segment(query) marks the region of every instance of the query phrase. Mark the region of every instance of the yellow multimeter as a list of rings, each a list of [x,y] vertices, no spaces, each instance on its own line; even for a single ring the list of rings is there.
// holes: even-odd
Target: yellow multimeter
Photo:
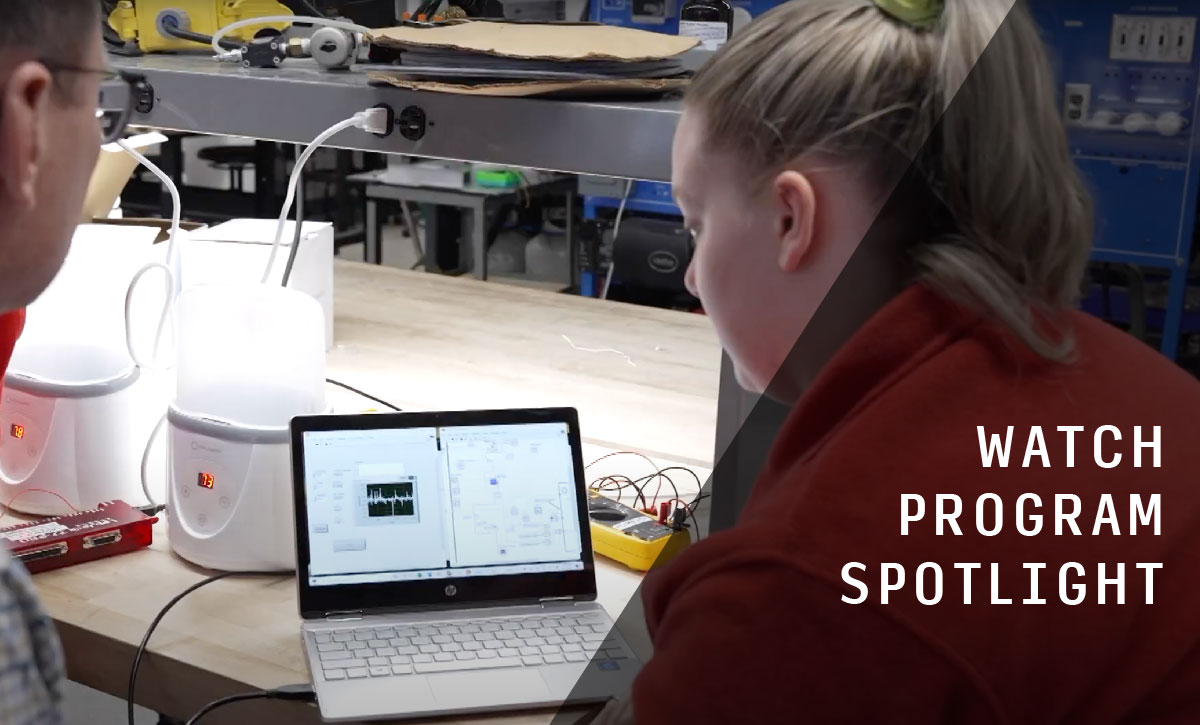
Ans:
[[[637,571],[646,571],[656,564],[661,565],[676,555],[690,543],[690,535],[687,529],[677,529],[662,523],[648,515],[624,504],[608,498],[594,491],[589,491],[589,514],[593,548],[596,553],[624,564]]]

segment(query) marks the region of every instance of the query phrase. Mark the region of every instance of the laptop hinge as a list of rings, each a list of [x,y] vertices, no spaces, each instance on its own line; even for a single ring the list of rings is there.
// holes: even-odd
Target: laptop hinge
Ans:
[[[333,611],[325,613],[325,618],[329,620],[341,621],[352,620],[360,620],[363,616],[363,610],[345,610],[343,611]]]
[[[572,596],[564,596],[562,597],[549,597],[539,599],[539,604],[544,608],[556,606],[573,606],[575,598]]]

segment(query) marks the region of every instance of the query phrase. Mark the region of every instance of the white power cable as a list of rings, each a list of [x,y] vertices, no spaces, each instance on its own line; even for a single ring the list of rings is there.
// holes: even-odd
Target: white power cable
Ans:
[[[613,277],[615,266],[616,248],[617,240],[626,205],[630,197],[634,181],[631,179],[627,181],[624,193],[615,218],[613,231],[612,244],[612,256],[602,292],[601,299],[607,298]]]
[[[170,317],[176,293],[181,280],[179,258],[176,246],[181,219],[181,201],[177,186],[170,177],[157,166],[123,140],[116,140],[119,146],[155,175],[171,195],[173,207],[171,224],[166,255],[166,263],[152,262],[145,265],[132,278],[128,287],[125,300],[125,319],[126,341],[129,354],[138,367],[149,367],[139,357],[134,346],[131,319],[133,293],[142,277],[151,270],[161,269],[166,275],[166,296],[163,310],[156,333],[153,354],[154,360],[157,364],[160,345],[166,325]],[[158,505],[150,492],[147,469],[150,451],[166,419],[165,412],[152,431],[144,448],[140,469],[140,477],[144,495],[150,505]]]
[[[357,117],[341,121],[320,134],[302,153],[297,160],[290,178],[284,202],[278,219],[276,232],[266,267],[261,281],[265,284],[268,280],[282,240],[283,230],[293,203],[299,180],[305,165],[313,153],[329,138],[343,130],[355,126],[357,122]]]
[[[133,294],[136,286],[145,273],[153,269],[161,269],[167,276],[167,294],[163,310],[156,333],[153,353],[156,361],[164,331],[170,316],[174,298],[180,283],[180,267],[177,249],[177,241],[181,220],[181,201],[178,189],[172,179],[156,165],[123,140],[115,141],[121,148],[154,174],[168,191],[172,199],[173,210],[166,255],[166,264],[155,262],[148,263],[135,274],[127,289],[125,304],[126,343],[130,356],[139,367],[149,367],[140,360],[134,348],[131,324],[131,311]]]
[[[127,289],[125,300],[125,324],[126,342],[128,353],[138,368],[147,368],[152,367],[141,359],[136,351],[133,341],[133,333],[131,320],[133,295],[139,281],[146,273],[159,268],[166,274],[166,297],[162,314],[156,334],[153,355],[153,360],[157,362],[160,344],[172,306],[172,298],[174,290],[174,276],[168,266],[158,262],[151,262],[139,269],[132,279]]]
[[[149,487],[147,468],[152,447],[154,442],[160,433],[167,419],[167,415],[165,412],[155,426],[149,437],[142,456],[140,467],[140,473],[141,483],[144,495],[151,506],[155,506],[159,505],[150,492]]]
[[[265,284],[268,280],[282,241],[284,227],[292,206],[303,169],[312,154],[334,135],[348,128],[355,127],[374,133],[381,133],[387,130],[387,111],[383,109],[368,109],[333,125],[317,136],[298,158],[291,174],[284,202],[278,219],[276,231],[266,267],[261,281]]]
[[[217,60],[224,61],[241,61],[242,55],[240,50],[226,50],[220,46],[220,42],[229,32],[243,27],[268,23],[295,23],[299,22],[326,26],[363,34],[370,34],[373,29],[354,23],[326,18],[292,15],[294,16],[268,16],[251,18],[235,22],[218,30],[212,37],[212,47]]]

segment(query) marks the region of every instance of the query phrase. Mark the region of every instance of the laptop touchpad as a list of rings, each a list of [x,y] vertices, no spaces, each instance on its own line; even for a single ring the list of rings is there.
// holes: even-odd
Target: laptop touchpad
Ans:
[[[438,703],[444,707],[482,707],[518,703],[546,702],[550,697],[550,692],[540,674],[531,670],[490,670],[477,672],[448,673],[430,676],[427,681]]]

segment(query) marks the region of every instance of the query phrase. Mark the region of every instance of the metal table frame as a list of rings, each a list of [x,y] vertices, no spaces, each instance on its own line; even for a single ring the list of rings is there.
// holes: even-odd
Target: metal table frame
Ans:
[[[472,273],[475,278],[486,280],[488,276],[486,230],[489,212],[501,202],[518,198],[521,193],[520,189],[492,189],[477,187],[458,189],[398,184],[369,178],[375,174],[364,174],[348,177],[350,181],[366,182],[366,262],[382,264],[382,219],[378,208],[380,201],[410,202],[458,207],[467,210],[469,217],[467,225],[470,231],[473,269]],[[571,266],[571,286],[577,285],[578,254],[572,229],[576,193],[574,180],[565,178],[523,187],[530,196],[561,194],[566,195],[567,223],[567,243],[570,250]],[[430,252],[427,240],[425,255],[428,262]]]

